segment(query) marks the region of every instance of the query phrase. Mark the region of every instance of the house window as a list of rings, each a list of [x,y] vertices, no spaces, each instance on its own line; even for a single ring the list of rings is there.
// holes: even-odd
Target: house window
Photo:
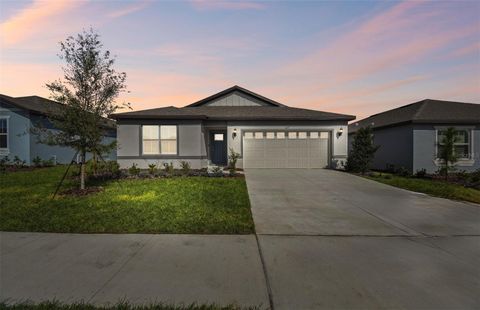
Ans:
[[[284,139],[285,137],[285,132],[277,132],[277,139]]]
[[[143,125],[142,130],[143,154],[147,155],[170,154],[177,154],[177,125],[164,125],[160,126],[154,125]]]
[[[299,132],[298,134],[298,138],[301,139],[306,139],[307,137],[307,133],[305,132]]]
[[[6,118],[0,118],[0,149],[3,150],[7,150],[8,148],[8,119]]]
[[[274,139],[275,137],[275,136],[274,132],[267,132],[266,135],[266,139]]]
[[[456,139],[454,145],[454,151],[458,159],[470,159],[471,147],[470,130],[456,130]],[[437,130],[437,139],[438,143],[437,150],[437,158],[441,158],[441,153],[443,150],[443,142],[445,135],[445,130]]]
[[[310,138],[313,139],[318,139],[319,135],[318,132],[310,132]]]
[[[224,134],[214,134],[214,141],[223,141],[224,139]]]
[[[297,133],[295,132],[288,132],[288,138],[291,139],[296,139],[297,137]]]

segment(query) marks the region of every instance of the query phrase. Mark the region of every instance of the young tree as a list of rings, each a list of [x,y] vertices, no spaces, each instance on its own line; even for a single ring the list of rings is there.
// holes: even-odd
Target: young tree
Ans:
[[[353,140],[352,144],[352,148],[349,155],[347,159],[346,168],[349,171],[356,172],[360,172],[364,175],[369,169],[375,153],[378,149],[380,147],[373,144],[373,132],[371,127],[367,126],[359,129],[355,134]]]
[[[78,151],[81,159],[80,188],[85,190],[85,182],[86,174],[85,170],[86,154],[90,153],[98,155],[107,153],[116,147],[115,142],[104,145],[102,141],[107,129],[106,117],[123,107],[129,107],[127,103],[118,104],[114,101],[125,88],[126,72],[116,72],[113,67],[115,60],[108,50],[104,50],[98,34],[91,29],[78,34],[76,37],[70,36],[64,42],[60,42],[61,52],[58,57],[66,62],[63,68],[64,78],[47,84],[46,87],[50,90],[52,99],[63,104],[63,108],[48,118],[60,131],[47,131],[46,140],[48,144],[70,147]]]
[[[439,151],[438,156],[441,161],[442,169],[445,175],[445,179],[448,180],[449,171],[454,170],[454,164],[457,162],[458,158],[455,152],[455,143],[457,140],[457,133],[455,127],[450,127],[443,131],[442,132],[443,139],[442,137],[437,146]]]

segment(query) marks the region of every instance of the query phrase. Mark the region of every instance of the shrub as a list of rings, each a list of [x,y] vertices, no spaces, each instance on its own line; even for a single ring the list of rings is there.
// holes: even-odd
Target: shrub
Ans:
[[[42,166],[42,159],[38,156],[37,156],[33,158],[32,161],[35,167],[39,167]]]
[[[140,168],[138,168],[136,163],[133,163],[131,167],[128,170],[129,174],[134,176],[138,176],[140,172]]]
[[[427,174],[426,169],[422,168],[424,169],[417,170],[415,174],[416,177],[419,178],[425,178]]]
[[[372,128],[368,126],[359,129],[354,135],[352,145],[352,149],[347,159],[346,170],[353,172],[359,172],[365,174],[370,168],[371,163],[374,157],[375,152],[378,150],[379,146],[375,146],[373,143],[373,133]]]
[[[155,164],[149,164],[148,166],[148,170],[150,175],[154,175],[156,173],[157,169],[157,165]]]
[[[174,167],[173,162],[169,162],[171,163],[163,163],[164,169],[167,175],[173,175],[174,171]]]
[[[47,160],[42,160],[42,166],[46,167],[50,167],[54,166],[54,162],[53,158],[51,158]]]
[[[407,177],[411,176],[410,171],[404,167],[403,166],[398,169],[397,168],[396,174],[403,177]]]
[[[230,152],[228,157],[229,161],[229,165],[228,166],[230,174],[231,175],[235,175],[236,171],[236,164],[240,156],[240,154],[234,151],[233,148],[230,148]]]
[[[7,156],[6,156],[0,159],[0,172],[5,172],[7,167],[10,163],[9,157]]]
[[[180,164],[182,172],[182,174],[186,176],[190,174],[191,172],[191,167],[189,162],[185,161],[181,161]]]
[[[223,171],[222,167],[218,166],[212,166],[211,168],[210,166],[207,172],[209,176],[218,177],[223,176]]]
[[[22,168],[26,164],[25,160],[21,160],[18,156],[15,156],[13,160],[13,163],[14,167],[18,169],[18,168]]]

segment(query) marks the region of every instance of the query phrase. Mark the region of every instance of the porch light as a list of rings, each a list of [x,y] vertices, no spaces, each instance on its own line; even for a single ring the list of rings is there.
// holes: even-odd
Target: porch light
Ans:
[[[339,132],[339,136],[343,134],[343,127],[340,127],[338,134]]]
[[[232,133],[232,137],[234,140],[237,135],[237,130],[238,129],[234,128]]]

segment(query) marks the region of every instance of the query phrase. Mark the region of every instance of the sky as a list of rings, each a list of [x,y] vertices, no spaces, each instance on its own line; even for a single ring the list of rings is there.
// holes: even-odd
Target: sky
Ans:
[[[12,96],[36,95],[50,97],[45,84],[62,77],[59,42],[90,27],[100,34],[104,46],[116,56],[115,70],[127,73],[128,93],[123,93],[118,100],[131,103],[133,110],[170,106],[184,106],[236,84],[289,106],[356,115],[357,119],[427,98],[480,103],[480,1],[259,1],[215,1],[203,0],[181,1],[0,1],[0,93]]]

